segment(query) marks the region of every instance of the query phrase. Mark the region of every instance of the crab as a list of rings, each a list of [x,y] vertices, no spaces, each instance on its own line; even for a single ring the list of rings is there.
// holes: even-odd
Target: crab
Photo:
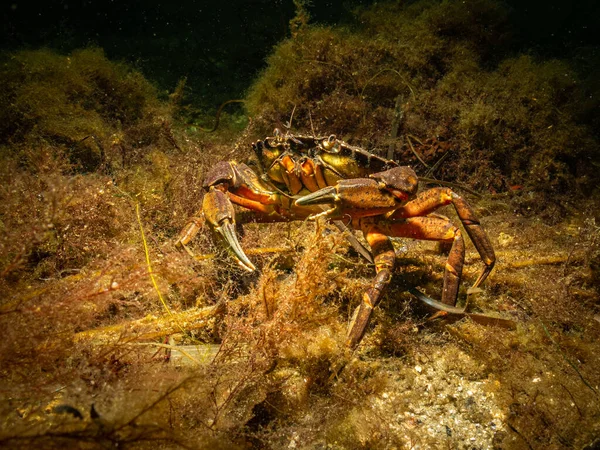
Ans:
[[[396,257],[390,237],[438,241],[452,244],[445,266],[441,301],[434,300],[414,288],[408,290],[442,315],[467,316],[485,322],[493,319],[483,314],[471,314],[456,306],[465,256],[465,245],[462,231],[447,218],[434,212],[442,206],[452,204],[463,226],[483,261],[483,267],[472,287],[476,288],[484,282],[494,266],[496,260],[492,244],[471,206],[459,195],[448,187],[438,187],[418,192],[419,178],[412,168],[381,157],[337,139],[335,135],[320,137],[283,133],[276,129],[273,135],[253,144],[260,168],[260,175],[245,164],[232,161],[219,162],[209,170],[203,183],[205,192],[201,210],[191,218],[176,239],[175,245],[185,249],[206,222],[228,245],[242,268],[249,271],[257,269],[244,252],[236,236],[236,215],[233,204],[246,209],[242,215],[242,222],[285,222],[325,217],[344,229],[344,224],[362,232],[373,254],[351,235],[351,243],[363,256],[375,264],[376,274],[355,312],[348,330],[346,346],[353,350],[361,342],[374,309],[380,301],[393,275]]]

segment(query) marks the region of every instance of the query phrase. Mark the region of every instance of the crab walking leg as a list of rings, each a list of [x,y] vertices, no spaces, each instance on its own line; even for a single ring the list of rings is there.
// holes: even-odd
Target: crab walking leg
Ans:
[[[187,223],[181,231],[173,244],[176,246],[184,249],[191,254],[191,250],[188,249],[187,245],[202,229],[204,224],[204,220],[202,210],[200,210],[193,216],[189,218]]]
[[[383,292],[390,282],[393,273],[395,262],[395,253],[391,241],[377,226],[374,220],[366,219],[359,224],[373,252],[376,269],[376,276],[372,283],[370,288],[363,294],[361,303],[356,312],[350,325],[347,337],[346,344],[350,349],[354,349],[360,342],[366,330],[373,310],[379,302],[382,296]]]
[[[450,219],[439,217],[413,217],[398,221],[386,221],[379,224],[382,230],[388,235],[398,237],[404,237],[422,240],[431,240],[453,243],[445,266],[442,296],[442,303],[453,306],[456,304],[457,297],[464,264],[465,252],[464,240],[461,231],[451,223]]]
[[[478,287],[487,277],[495,265],[496,259],[493,247],[486,233],[471,206],[460,196],[448,188],[439,187],[431,189],[420,194],[413,200],[407,203],[393,214],[390,218],[406,218],[418,216],[424,216],[436,210],[442,206],[452,203],[466,231],[477,250],[485,266],[472,287]]]

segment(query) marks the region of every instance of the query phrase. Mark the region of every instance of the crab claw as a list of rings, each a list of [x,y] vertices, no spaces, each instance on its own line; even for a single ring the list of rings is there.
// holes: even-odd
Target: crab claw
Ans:
[[[256,268],[246,255],[238,241],[235,231],[235,212],[232,204],[227,195],[222,191],[211,186],[203,198],[203,209],[204,217],[215,231],[222,236],[227,243],[237,259],[239,264],[245,269],[253,272]]]
[[[386,190],[402,201],[406,201],[417,194],[418,186],[418,177],[412,168],[408,166],[399,166],[382,172],[371,174],[369,177],[381,183]]]
[[[335,186],[326,187],[317,191],[297,199],[295,203],[299,206],[305,206],[321,204],[331,204],[332,208],[322,213],[310,216],[311,220],[323,216],[334,219],[341,218],[347,215],[354,218],[380,215],[397,208],[400,201],[404,200],[383,188],[383,183],[375,179],[367,178],[339,180]]]
[[[295,202],[296,205],[301,206],[306,206],[320,204],[329,204],[336,203],[334,202],[340,198],[335,187],[330,186],[316,191],[312,193],[299,198]]]
[[[328,204],[334,206],[330,208],[322,207],[323,211],[320,213],[311,214],[308,218],[310,220],[315,220],[320,217],[331,218],[343,215],[343,209],[337,187],[330,186],[319,190],[312,193],[296,199],[295,204],[297,206],[303,207],[304,206],[321,205]]]

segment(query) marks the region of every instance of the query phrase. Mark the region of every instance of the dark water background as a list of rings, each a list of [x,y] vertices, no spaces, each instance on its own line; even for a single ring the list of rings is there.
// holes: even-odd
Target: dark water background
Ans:
[[[103,48],[109,59],[124,60],[133,63],[164,90],[171,90],[184,75],[188,80],[188,98],[201,108],[214,109],[223,101],[243,96],[245,90],[265,65],[265,59],[276,43],[289,36],[289,21],[294,15],[295,8],[292,0],[172,1],[157,0],[135,1],[67,1],[48,1],[17,0],[2,2],[2,25],[0,33],[0,47],[4,50],[49,47],[66,53],[74,49],[92,45]],[[513,34],[508,52],[527,51],[542,57],[559,57],[578,61],[584,69],[600,59],[598,48],[600,44],[600,2],[596,0],[565,1],[555,0],[512,0],[508,2]],[[334,24],[352,23],[352,9],[374,3],[367,0],[313,1],[309,8],[311,23]]]

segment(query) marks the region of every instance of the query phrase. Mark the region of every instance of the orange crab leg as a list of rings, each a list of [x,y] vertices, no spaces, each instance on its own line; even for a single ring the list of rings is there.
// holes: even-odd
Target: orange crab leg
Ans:
[[[392,216],[392,218],[405,218],[419,216],[425,216],[433,212],[442,206],[452,203],[452,190],[445,188],[434,188],[421,193],[414,199],[408,202],[396,211]]]
[[[396,222],[374,218],[355,220],[354,224],[359,226],[363,232],[373,251],[377,274],[370,287],[363,295],[362,301],[351,323],[348,334],[346,344],[351,349],[355,348],[361,340],[368,325],[373,309],[379,302],[383,292],[389,283],[394,269],[395,255],[392,245],[388,236],[407,237],[418,239],[452,242],[452,247],[446,264],[442,297],[442,303],[448,305],[455,305],[464,262],[465,248],[461,232],[449,220],[435,217],[413,217],[401,222]]]
[[[279,203],[278,197],[279,196],[270,192],[258,192],[250,187],[246,186],[242,186],[231,191],[237,195],[235,196],[252,200],[260,203],[264,205],[273,205]]]
[[[466,231],[477,250],[485,266],[473,286],[478,287],[487,277],[493,268],[496,260],[492,244],[476,216],[471,206],[460,196],[448,188],[441,187],[439,188],[434,188],[419,194],[417,198],[405,204],[391,215],[391,219],[424,216],[434,211],[440,207],[452,203]]]
[[[175,242],[175,246],[180,247],[187,250],[186,246],[196,235],[203,227],[204,221],[202,214],[202,209],[193,216],[189,218],[186,224],[179,234]]]
[[[372,282],[370,288],[362,295],[362,301],[355,314],[350,325],[347,337],[346,344],[350,349],[354,349],[360,342],[367,328],[373,310],[379,302],[385,289],[390,283],[394,268],[395,262],[395,254],[393,246],[389,238],[378,227],[373,221],[366,221],[361,224],[361,228],[366,238],[372,249],[376,270],[376,277]]]
[[[231,192],[228,192],[227,194],[233,203],[237,204],[246,208],[266,214],[273,212],[274,210],[272,205],[264,204],[259,201],[254,200],[244,197],[238,195]]]
[[[464,239],[460,230],[451,223],[449,219],[438,217],[415,217],[408,218],[401,222],[384,222],[379,224],[382,229],[387,234],[398,237],[407,237],[422,240],[430,240],[446,242],[451,242],[452,246],[445,267],[442,296],[442,303],[453,306],[456,304],[457,296],[464,263],[465,251]]]
[[[355,314],[349,328],[346,344],[350,349],[354,349],[360,342],[366,330],[373,310],[378,304],[385,289],[389,284],[393,273],[395,262],[395,252],[388,236],[407,237],[418,239],[452,242],[452,247],[446,264],[442,297],[442,303],[453,307],[456,302],[460,280],[463,268],[465,252],[464,242],[460,230],[454,226],[449,220],[435,217],[413,217],[401,222],[396,222],[374,218],[358,219],[353,222],[360,227],[372,249],[376,268],[376,276],[368,290],[363,294],[362,301]]]

